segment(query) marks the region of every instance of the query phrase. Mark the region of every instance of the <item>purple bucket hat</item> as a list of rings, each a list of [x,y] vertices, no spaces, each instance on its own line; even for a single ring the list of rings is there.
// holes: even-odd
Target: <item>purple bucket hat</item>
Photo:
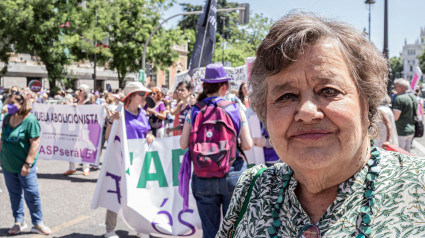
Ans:
[[[224,69],[223,65],[219,64],[208,64],[206,67],[205,78],[201,79],[201,81],[208,83],[219,83],[228,81],[232,79],[232,77],[227,76],[227,74]]]

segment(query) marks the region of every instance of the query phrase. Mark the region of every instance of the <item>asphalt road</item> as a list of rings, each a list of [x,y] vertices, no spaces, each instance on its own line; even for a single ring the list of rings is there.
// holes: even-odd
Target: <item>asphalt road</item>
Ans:
[[[53,232],[49,237],[83,238],[102,237],[105,232],[105,227],[104,222],[106,210],[102,208],[92,210],[90,206],[98,175],[100,170],[96,171],[92,170],[89,176],[82,176],[81,166],[75,175],[65,176],[63,174],[68,168],[68,163],[57,161],[44,161],[42,160],[38,162],[38,178],[45,223],[52,228]],[[8,236],[7,232],[14,222],[10,207],[9,197],[4,182],[4,178],[0,169],[0,200],[0,237]],[[425,156],[425,138],[415,138],[411,153],[418,156]],[[129,229],[120,218],[118,218],[117,233],[120,237],[137,237],[135,232]],[[29,227],[18,237],[26,238],[31,237],[46,237],[29,232],[31,225],[28,209],[26,208],[26,214],[25,220]],[[201,232],[199,232],[192,237],[201,237]],[[150,237],[164,237],[153,234]],[[150,235],[141,235],[146,238]]]
[[[92,170],[89,176],[82,176],[81,165],[77,169],[77,173],[70,176],[64,176],[63,174],[68,168],[68,163],[59,161],[48,161],[40,160],[38,163],[38,179],[41,198],[44,221],[53,231],[51,235],[47,236],[30,233],[31,227],[31,221],[27,207],[25,205],[25,221],[28,225],[27,229],[16,237],[29,238],[44,237],[85,238],[102,237],[105,232],[105,225],[104,225],[106,210],[101,207],[93,211],[90,207],[92,198],[95,188],[98,175],[101,170],[95,171]],[[0,170],[0,201],[0,237],[4,237],[8,236],[8,229],[13,225],[14,221],[11,211],[9,197],[4,182],[4,178],[1,169]],[[129,229],[119,217],[116,232],[121,237],[137,237],[136,232]],[[200,231],[192,237],[201,237]],[[152,234],[151,237],[164,237]],[[141,235],[146,238],[150,235]]]

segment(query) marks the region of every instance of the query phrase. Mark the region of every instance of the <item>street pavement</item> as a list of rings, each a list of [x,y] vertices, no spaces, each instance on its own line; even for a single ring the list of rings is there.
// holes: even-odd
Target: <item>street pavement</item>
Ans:
[[[23,238],[53,237],[70,238],[88,238],[103,237],[105,231],[105,227],[104,223],[105,219],[106,209],[100,208],[93,210],[90,208],[93,195],[96,185],[97,178],[100,170],[94,171],[92,170],[89,176],[83,176],[81,166],[77,166],[77,173],[70,176],[64,176],[63,174],[68,168],[68,163],[60,161],[53,161],[40,160],[38,163],[38,179],[41,198],[44,221],[53,231],[52,235],[47,236],[31,233],[31,221],[27,207],[25,206],[25,222],[29,225],[26,230],[16,237]],[[9,236],[7,232],[14,222],[10,206],[10,202],[7,190],[4,183],[4,177],[0,169],[0,202],[0,237],[4,237]],[[136,232],[131,230],[119,216],[116,232],[120,237],[137,237]],[[191,237],[195,238],[200,238],[202,233],[200,231]],[[151,233],[151,237],[173,237],[171,236],[163,236]],[[143,238],[147,238],[150,236],[144,233]]]
[[[25,205],[25,220],[29,227],[21,234],[16,237],[29,238],[43,237],[84,238],[103,237],[105,230],[104,222],[106,210],[102,208],[94,210],[90,208],[92,198],[96,184],[96,181],[100,170],[94,171],[92,170],[89,176],[82,176],[81,166],[79,167],[76,174],[69,176],[62,175],[68,168],[68,163],[59,161],[50,161],[40,160],[38,163],[38,179],[44,217],[44,222],[52,228],[53,232],[51,236],[46,236],[30,233],[31,223],[28,210]],[[13,224],[13,218],[10,207],[9,197],[4,182],[4,178],[0,169],[0,201],[0,237],[8,236],[7,231]],[[119,217],[116,232],[121,237],[137,237],[136,232],[129,229]],[[425,157],[425,138],[414,139],[412,151],[412,154],[419,156]],[[201,238],[202,232],[198,232],[192,237]],[[172,237],[151,234],[150,237]],[[143,238],[147,238],[150,236],[144,233]]]

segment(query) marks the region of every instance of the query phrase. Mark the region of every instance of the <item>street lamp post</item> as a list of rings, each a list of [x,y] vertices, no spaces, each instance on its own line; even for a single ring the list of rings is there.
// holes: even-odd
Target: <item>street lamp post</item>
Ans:
[[[369,30],[368,34],[369,38],[370,41],[371,37],[371,10],[372,6],[375,2],[375,0],[365,0],[365,4],[369,5],[368,6],[369,12],[369,17],[368,21],[369,27],[368,31]]]
[[[226,17],[222,16],[221,18],[223,23],[223,34],[222,38],[223,36],[222,49],[222,63],[224,66],[224,55],[225,39],[225,27]]]

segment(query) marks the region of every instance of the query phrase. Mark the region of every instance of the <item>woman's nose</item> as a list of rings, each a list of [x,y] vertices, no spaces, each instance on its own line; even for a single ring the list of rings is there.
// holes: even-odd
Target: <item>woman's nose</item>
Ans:
[[[309,99],[301,100],[300,103],[299,107],[295,115],[294,119],[298,122],[311,123],[318,119],[323,119],[324,115],[317,101],[312,98],[307,98]]]

